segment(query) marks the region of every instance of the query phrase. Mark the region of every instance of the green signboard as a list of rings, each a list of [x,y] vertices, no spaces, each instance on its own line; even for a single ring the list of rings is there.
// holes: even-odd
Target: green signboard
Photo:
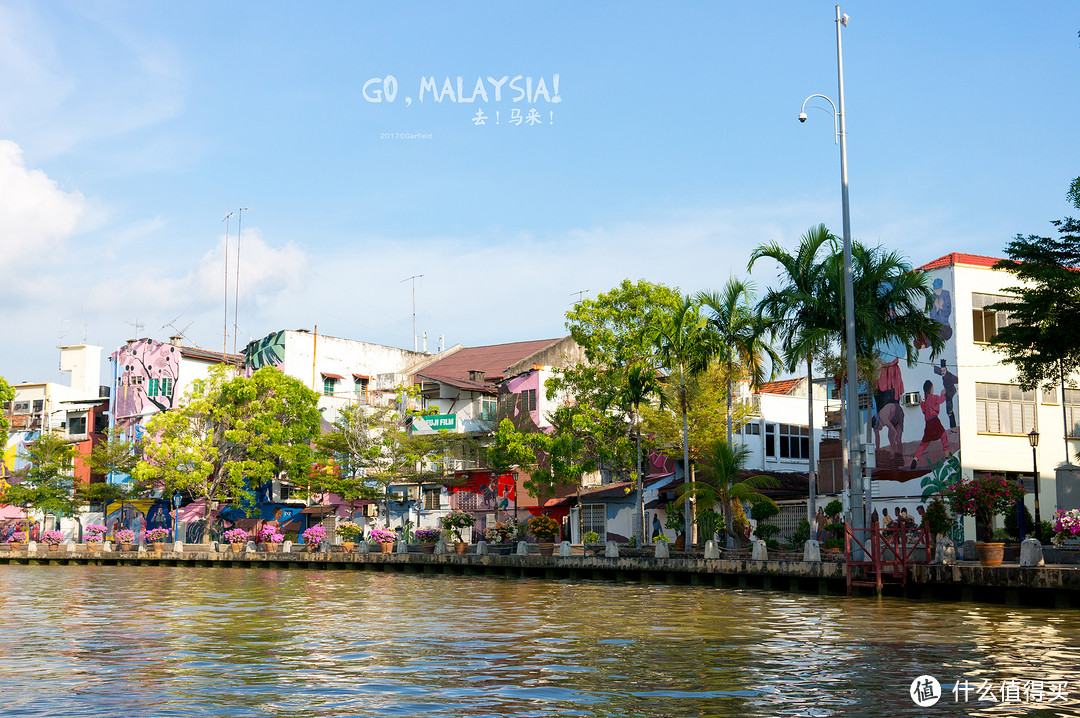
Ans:
[[[445,430],[450,431],[457,431],[456,415],[452,414],[444,415],[414,416],[412,422],[413,432],[419,434],[430,434]]]

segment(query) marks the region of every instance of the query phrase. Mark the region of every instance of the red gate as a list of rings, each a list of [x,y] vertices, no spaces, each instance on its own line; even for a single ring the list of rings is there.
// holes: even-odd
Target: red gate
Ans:
[[[877,594],[881,595],[883,586],[887,584],[906,588],[909,564],[928,563],[932,560],[932,546],[928,527],[908,528],[899,523],[884,528],[875,523],[868,528],[854,529],[848,526],[845,533],[846,577],[849,596],[853,586],[873,586]],[[861,549],[864,559],[854,560],[855,548]],[[852,577],[855,567],[862,569],[858,578]]]

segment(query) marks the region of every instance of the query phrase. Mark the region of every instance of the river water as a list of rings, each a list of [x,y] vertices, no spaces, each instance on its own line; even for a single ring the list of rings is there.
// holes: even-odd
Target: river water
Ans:
[[[146,567],[0,566],[0,716],[713,716],[1080,715],[1080,614],[1066,611],[818,596],[701,587],[331,571]],[[934,676],[942,686],[938,704],[919,708],[908,693],[913,679]]]

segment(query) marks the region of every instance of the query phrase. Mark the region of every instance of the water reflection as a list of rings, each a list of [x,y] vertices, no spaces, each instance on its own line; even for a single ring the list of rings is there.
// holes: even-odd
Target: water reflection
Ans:
[[[345,572],[133,567],[2,567],[0,582],[6,601],[0,624],[0,705],[27,715],[280,716],[475,716],[1080,715],[1080,623],[1072,612],[813,596],[681,586],[649,586]],[[1066,704],[1013,703],[957,702],[949,690],[956,679],[993,683],[997,698],[1002,680],[1068,681]],[[918,709],[907,695],[911,680],[923,673],[937,677],[946,694],[933,708]]]

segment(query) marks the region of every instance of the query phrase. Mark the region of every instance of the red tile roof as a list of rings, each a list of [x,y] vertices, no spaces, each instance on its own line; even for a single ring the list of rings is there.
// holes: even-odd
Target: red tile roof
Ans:
[[[449,356],[424,367],[418,374],[428,377],[446,377],[461,380],[470,380],[469,372],[478,370],[485,372],[484,381],[502,380],[508,367],[562,340],[559,338],[462,348]]]
[[[917,269],[928,270],[955,265],[959,265],[990,268],[1001,259],[992,257],[965,253],[953,252],[921,266]]]
[[[789,379],[763,383],[758,388],[756,393],[787,395],[791,391],[803,380],[800,378]]]

